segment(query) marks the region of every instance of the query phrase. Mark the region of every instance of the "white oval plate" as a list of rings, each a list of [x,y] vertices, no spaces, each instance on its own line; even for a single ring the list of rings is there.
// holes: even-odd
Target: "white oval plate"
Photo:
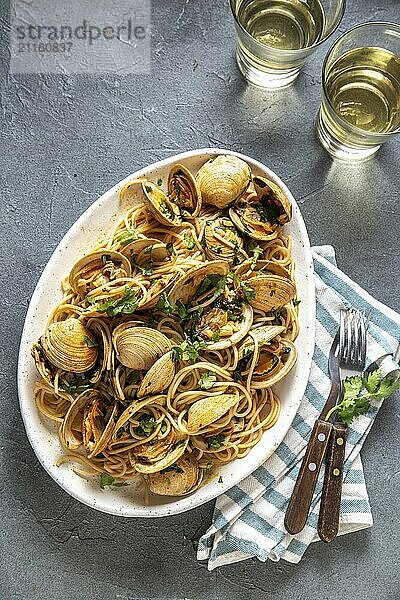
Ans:
[[[107,513],[128,517],[157,517],[181,513],[213,499],[238,483],[269,458],[283,439],[295,415],[307,385],[314,347],[315,309],[315,297],[312,259],[307,231],[299,209],[291,193],[278,177],[264,165],[244,155],[222,149],[201,149],[187,152],[156,163],[129,176],[103,195],[81,216],[64,237],[54,252],[43,272],[32,297],[25,321],[20,348],[18,370],[18,386],[21,412],[29,440],[40,462],[53,479],[74,498],[93,508]],[[122,186],[131,179],[146,176],[154,180],[166,178],[171,165],[177,162],[183,163],[194,172],[211,156],[217,154],[233,154],[247,161],[255,174],[269,177],[280,186],[291,200],[293,207],[293,217],[291,222],[285,226],[285,232],[291,235],[293,240],[292,256],[296,264],[296,277],[299,300],[300,333],[296,342],[298,350],[298,360],[292,371],[277,387],[281,402],[281,412],[277,423],[265,433],[262,439],[246,457],[219,468],[217,473],[206,484],[191,495],[181,498],[151,496],[149,505],[144,505],[143,490],[138,490],[135,483],[123,488],[100,490],[98,478],[88,481],[76,475],[69,464],[57,467],[56,462],[62,452],[55,427],[40,416],[35,405],[33,391],[34,384],[38,377],[30,352],[31,346],[41,335],[52,307],[61,296],[60,281],[79,257],[100,240],[103,234],[110,231],[116,221],[128,208],[119,202],[119,192]]]

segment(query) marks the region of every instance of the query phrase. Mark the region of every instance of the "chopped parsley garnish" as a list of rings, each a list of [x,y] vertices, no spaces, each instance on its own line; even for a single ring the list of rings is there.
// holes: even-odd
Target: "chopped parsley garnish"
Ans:
[[[168,242],[166,245],[167,250],[170,255],[171,256],[176,254],[176,251],[172,242]]]
[[[255,297],[255,290],[248,284],[243,280],[236,274],[232,272],[230,272],[227,277],[232,281],[236,282],[238,285],[240,290],[244,297],[247,301],[253,300]]]
[[[198,358],[200,351],[206,348],[207,344],[201,341],[196,341],[190,342],[186,340],[179,345],[172,348],[172,359],[176,362],[180,360],[184,361],[195,360]]]
[[[153,192],[152,191],[152,186],[148,185],[146,185],[144,186],[146,191],[149,193]]]
[[[184,472],[182,468],[175,464],[173,464],[168,467],[162,470],[161,473],[172,472],[182,473]]]
[[[221,295],[225,291],[225,287],[227,282],[227,276],[220,275],[216,274],[208,274],[204,279],[199,287],[196,292],[196,297],[207,291],[213,288],[215,289],[216,295]]]
[[[343,383],[343,396],[340,402],[327,413],[325,420],[327,420],[335,410],[340,420],[349,426],[354,419],[366,413],[371,408],[371,400],[382,400],[387,397],[400,388],[400,380],[394,380],[388,376],[382,378],[382,374],[379,369],[368,374],[368,377],[355,376],[346,378]]]
[[[212,371],[208,371],[203,373],[198,382],[198,384],[200,388],[205,390],[209,389],[213,387],[217,380],[216,374]]]
[[[211,336],[213,341],[218,342],[220,339],[220,332],[218,331],[214,331]]]
[[[136,258],[137,256],[136,254],[132,254],[130,258],[130,261],[133,267],[135,267],[140,270],[143,274],[148,276],[153,274],[153,267],[151,259],[145,264],[141,265],[136,262]],[[145,251],[144,253],[148,254],[151,253],[152,246],[149,246]]]
[[[138,383],[140,379],[140,375],[138,371],[134,370],[132,370],[128,375],[126,378],[125,382],[127,385],[136,384]]]
[[[186,243],[188,249],[191,250],[195,248],[196,246],[196,242],[194,238],[193,238],[191,234],[184,234],[184,239]]]
[[[125,482],[116,482],[115,478],[111,475],[108,473],[103,472],[100,476],[100,488],[104,490],[106,486],[119,487],[127,486],[129,484]]]
[[[295,299],[293,299],[292,302],[294,307],[297,307],[301,302],[301,300]]]
[[[162,214],[168,218],[174,220],[174,215],[170,209],[169,208],[166,202],[160,202],[159,207]]]
[[[136,435],[149,437],[152,434],[157,425],[156,421],[153,415],[145,414],[140,417],[139,421],[139,425],[133,430]]]
[[[262,254],[263,253],[263,249],[258,245],[256,246],[250,250],[253,254],[253,258],[251,264],[251,268],[253,271],[256,266],[257,262]]]
[[[125,246],[133,241],[135,241],[138,239],[138,235],[135,229],[131,228],[130,230],[119,233],[115,235],[115,241],[119,243],[123,246]]]
[[[181,302],[183,301],[178,300],[175,305],[171,303],[166,292],[163,292],[160,297],[157,303],[156,308],[168,314],[177,314],[183,320],[187,315],[187,310],[186,306]]]
[[[107,261],[111,259],[111,256],[107,254],[103,254],[101,257],[101,259],[104,265]]]
[[[208,462],[205,469],[206,473],[209,473],[211,470],[213,465],[212,462]]]
[[[78,382],[75,380],[70,382],[65,379],[61,379],[60,384],[61,389],[62,389],[72,395],[78,393],[80,393],[88,389],[89,389],[90,385],[89,383],[87,384],[82,382],[82,383]]]
[[[103,304],[97,306],[97,310],[101,313],[106,313],[110,317],[115,317],[121,314],[130,314],[134,313],[138,306],[139,302],[135,292],[132,288],[126,286],[122,298],[114,300],[110,298],[106,300]]]
[[[162,185],[163,181],[160,177],[157,181],[157,185],[160,186]]]
[[[218,434],[218,435],[207,438],[206,440],[208,448],[215,450],[222,448],[220,447],[224,445],[225,440],[225,436],[221,434]]]
[[[85,334],[83,337],[83,340],[89,348],[97,347],[98,345],[97,343],[87,336]]]

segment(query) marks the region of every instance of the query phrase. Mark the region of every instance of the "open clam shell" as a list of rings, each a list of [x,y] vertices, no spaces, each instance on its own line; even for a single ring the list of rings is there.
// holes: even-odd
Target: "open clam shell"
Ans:
[[[78,396],[71,405],[63,421],[61,428],[61,438],[68,450],[75,450],[84,445],[89,454],[89,458],[97,455],[102,452],[107,445],[111,437],[115,424],[115,419],[117,415],[117,406],[108,406],[108,402],[96,389],[88,389]]]
[[[171,256],[170,255],[165,244],[159,240],[154,238],[142,238],[132,242],[124,247],[121,251],[130,261],[134,258],[134,262],[142,267],[151,261],[157,263],[162,262]]]
[[[113,343],[118,360],[125,366],[135,370],[149,370],[160,357],[171,350],[171,344],[168,338],[163,334],[157,330],[147,327],[136,326],[133,322],[124,322],[113,330]]]
[[[276,238],[281,227],[291,219],[292,210],[290,202],[280,187],[272,181],[266,179],[261,177],[253,177],[253,184],[257,195],[253,197],[239,199],[229,210],[229,215],[237,228],[254,239],[264,241],[268,241]]]
[[[173,444],[170,450],[164,457],[159,460],[155,462],[150,463],[146,463],[139,460],[134,461],[133,465],[136,470],[141,473],[146,474],[156,473],[165,469],[172,465],[182,456],[185,451],[187,447],[189,442],[189,438],[184,438],[186,439],[181,439]]]
[[[247,356],[253,352],[255,347],[254,341],[255,339],[260,347],[267,344],[273,339],[284,331],[286,327],[280,326],[270,326],[266,325],[252,330],[249,335],[240,346],[238,352],[239,360]]]
[[[203,242],[207,256],[210,260],[225,260],[230,262],[234,260],[237,256],[239,249],[243,248],[243,239],[232,221],[227,217],[222,217],[207,221],[204,230],[204,237]]]
[[[207,350],[211,351],[224,349],[229,347],[240,342],[247,334],[252,326],[253,320],[253,310],[249,305],[245,304],[242,307],[242,313],[243,319],[239,326],[238,330],[231,335],[227,337],[222,337],[217,341],[213,343],[207,345]]]
[[[149,181],[145,181],[142,185],[143,190],[149,202],[149,208],[156,219],[162,224],[172,226],[178,226],[182,224],[182,216],[178,205],[171,201],[161,188]]]
[[[168,179],[168,195],[170,200],[179,206],[183,215],[187,217],[197,217],[199,214],[201,209],[202,203],[201,193],[196,180],[190,171],[184,166],[180,164],[176,164],[171,168]]]
[[[69,277],[69,282],[74,292],[84,298],[89,292],[110,282],[122,278],[130,277],[131,273],[131,266],[129,260],[121,253],[107,249],[102,249],[86,255],[76,262],[72,268]]]
[[[267,344],[260,349],[259,357],[252,376],[251,385],[255,389],[261,389],[273,386],[286,377],[295,364],[297,359],[297,349],[292,341],[284,339],[276,343]]]
[[[46,356],[50,363],[60,369],[67,372],[84,373],[92,368],[96,363],[98,352],[97,347],[97,343],[92,334],[78,319],[73,318],[69,318],[65,320],[53,323],[47,328],[41,339],[41,345]]]
[[[219,208],[225,208],[239,198],[246,190],[251,182],[251,170],[248,164],[240,158],[230,155],[218,155],[217,157],[209,160],[200,168],[196,176],[202,197],[204,203],[210,204]]]
[[[294,299],[296,295],[296,287],[293,280],[270,273],[260,273],[246,281],[254,291],[254,298],[249,301],[253,308],[267,312],[273,309],[283,307]]]
[[[282,226],[290,221],[292,216],[292,207],[289,200],[281,188],[273,181],[260,176],[253,176],[253,184],[259,201],[266,212],[269,216],[269,221],[273,224],[280,226]]]
[[[175,375],[175,364],[172,359],[172,352],[170,351],[156,361],[145,375],[137,391],[137,397],[139,398],[153,394],[158,394],[165,390],[171,383]]]
[[[212,261],[207,264],[195,267],[191,269],[181,278],[175,283],[169,295],[170,302],[176,303],[179,300],[185,304],[189,302],[195,295],[198,289],[208,275],[215,275],[226,276],[228,273],[230,268],[228,263],[223,261]]]
[[[186,429],[191,434],[195,434],[219,419],[238,403],[238,396],[233,394],[220,394],[222,395],[211,396],[198,400],[190,406],[187,417],[187,424]]]
[[[158,495],[169,496],[181,496],[192,492],[199,487],[203,479],[204,470],[199,468],[198,462],[192,454],[186,453],[168,468],[160,472],[152,474],[147,477],[147,481],[151,492]]]

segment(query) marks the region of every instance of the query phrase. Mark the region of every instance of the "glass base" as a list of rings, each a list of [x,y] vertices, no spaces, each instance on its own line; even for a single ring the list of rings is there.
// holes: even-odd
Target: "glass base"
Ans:
[[[244,55],[239,46],[236,51],[236,58],[239,69],[248,82],[264,89],[276,89],[283,88],[293,83],[301,70],[298,68],[289,71],[271,70],[260,70],[251,65]]]
[[[334,138],[326,126],[322,117],[320,109],[318,115],[316,125],[316,133],[321,144],[333,158],[348,162],[361,162],[369,159],[376,154],[380,147],[380,145],[365,148],[359,147],[348,147],[338,140]]]

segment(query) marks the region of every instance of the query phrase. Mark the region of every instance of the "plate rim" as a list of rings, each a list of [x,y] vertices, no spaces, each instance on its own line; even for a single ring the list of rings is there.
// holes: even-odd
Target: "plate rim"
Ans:
[[[165,504],[153,505],[146,507],[133,507],[133,515],[114,508],[111,502],[109,507],[99,506],[94,500],[84,496],[64,483],[57,475],[58,466],[48,464],[40,447],[33,439],[33,433],[24,405],[28,402],[32,403],[32,398],[24,398],[24,387],[23,366],[26,361],[26,340],[30,320],[38,303],[39,296],[51,272],[53,260],[62,249],[75,237],[77,232],[87,221],[91,213],[95,212],[106,196],[110,196],[118,192],[125,183],[134,178],[139,178],[145,173],[165,167],[175,161],[179,161],[203,155],[227,154],[236,156],[255,165],[262,171],[268,174],[286,193],[297,211],[297,222],[301,235],[301,241],[304,247],[305,267],[314,275],[314,269],[310,242],[306,226],[297,202],[291,192],[278,175],[263,163],[247,155],[232,150],[217,148],[202,148],[183,152],[150,164],[125,177],[103,193],[87,208],[69,228],[52,253],[45,266],[33,291],[25,317],[18,354],[17,379],[19,406],[26,434],[37,459],[48,475],[66,492],[75,499],[91,508],[107,514],[129,518],[158,518],[187,512],[216,498],[239,483],[257,469],[273,454],[288,432],[302,400],[307,384],[311,367],[315,341],[315,319],[316,309],[314,276],[308,278],[308,295],[315,300],[306,308],[309,315],[308,347],[312,351],[304,353],[308,360],[304,387],[296,403],[291,406],[290,419],[275,441],[269,453],[258,465],[243,473],[240,469],[238,474],[230,480],[229,485],[222,485],[220,490],[215,493],[211,492],[207,498],[198,497],[194,495],[183,497],[179,500],[173,499]],[[187,498],[189,501],[188,506],[182,506],[181,501]]]

